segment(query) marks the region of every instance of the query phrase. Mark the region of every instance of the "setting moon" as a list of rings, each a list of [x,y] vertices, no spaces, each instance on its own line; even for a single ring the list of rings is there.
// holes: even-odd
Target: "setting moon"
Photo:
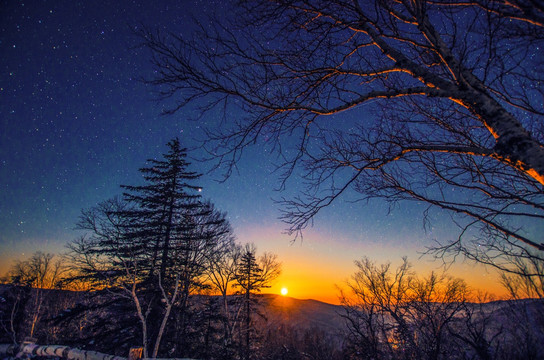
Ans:
[[[288,289],[284,287],[285,288],[282,288],[280,292],[282,296],[283,296],[287,295],[288,291]]]

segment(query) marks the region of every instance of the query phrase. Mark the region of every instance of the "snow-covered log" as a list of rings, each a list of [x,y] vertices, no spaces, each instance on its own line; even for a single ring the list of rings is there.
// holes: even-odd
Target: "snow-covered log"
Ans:
[[[16,356],[18,358],[30,356],[51,357],[57,357],[70,360],[126,360],[126,358],[100,353],[99,352],[83,350],[60,345],[47,345],[23,344],[20,348]]]
[[[62,345],[46,345],[24,344],[19,347],[17,345],[9,344],[0,344],[0,357],[2,358],[6,357],[27,358],[35,356],[60,358],[70,360],[128,360],[124,357],[100,353],[96,351],[83,350]],[[155,360],[195,360],[190,358],[163,359],[156,358]],[[148,360],[144,358],[143,360]]]
[[[30,358],[34,356],[60,358],[68,360],[127,360],[127,358],[123,357],[106,354],[94,351],[88,351],[61,345],[44,345],[28,344],[29,343],[21,345],[20,347],[12,344],[0,344],[0,357]],[[153,359],[156,360],[193,360],[195,359],[184,358],[182,359]]]

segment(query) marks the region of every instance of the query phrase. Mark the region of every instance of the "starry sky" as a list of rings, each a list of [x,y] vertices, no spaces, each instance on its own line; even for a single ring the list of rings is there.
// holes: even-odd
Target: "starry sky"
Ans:
[[[167,31],[190,32],[192,15],[197,17],[222,5],[211,1],[86,1],[60,0],[10,1],[0,0],[0,146],[0,274],[4,273],[15,259],[22,259],[38,250],[54,253],[62,252],[66,243],[80,234],[73,228],[81,210],[121,193],[120,184],[136,185],[142,180],[138,171],[148,158],[159,158],[166,150],[165,143],[177,136],[186,147],[194,146],[202,126],[213,119],[190,122],[185,120],[192,115],[185,110],[170,116],[160,116],[164,104],[156,101],[152,88],[139,80],[152,72],[149,54],[139,47],[139,40],[131,30],[143,25]],[[392,209],[378,200],[367,203],[337,202],[318,215],[313,226],[305,232],[304,240],[295,242],[283,232],[285,225],[278,220],[279,208],[272,200],[283,195],[273,190],[278,186],[273,163],[266,149],[257,147],[244,155],[236,173],[224,182],[218,182],[220,174],[207,174],[210,165],[193,161],[192,169],[206,174],[201,180],[204,196],[212,200],[219,209],[226,212],[240,242],[254,242],[260,251],[273,251],[283,263],[283,273],[270,292],[279,292],[280,287],[288,287],[290,296],[337,302],[337,285],[341,286],[354,270],[353,261],[365,256],[380,262],[390,261],[396,265],[404,254],[416,265],[416,270],[440,270],[441,263],[418,254],[436,239],[445,240],[457,234],[447,215],[436,212],[434,226],[424,231],[422,219],[423,204],[400,204]],[[449,272],[464,278],[476,288],[495,281],[496,276],[483,268],[461,263],[452,267]],[[287,194],[297,193],[297,179],[291,179]]]

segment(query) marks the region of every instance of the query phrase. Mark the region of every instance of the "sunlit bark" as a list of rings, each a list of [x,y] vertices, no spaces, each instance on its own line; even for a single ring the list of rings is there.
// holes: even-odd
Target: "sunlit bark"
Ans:
[[[281,187],[285,187],[294,173],[302,177],[307,187],[299,196],[283,201],[284,218],[293,234],[303,230],[318,213],[352,188],[359,193],[358,201],[378,197],[391,201],[412,200],[452,212],[461,230],[459,241],[437,248],[440,256],[458,251],[470,256],[482,244],[492,247],[506,239],[539,252],[544,250],[542,236],[522,228],[526,222],[544,221],[544,112],[542,105],[544,75],[544,31],[542,6],[524,1],[340,1],[244,1],[234,6],[232,22],[226,17],[201,27],[192,37],[170,37],[146,30],[140,31],[145,44],[152,52],[157,76],[149,81],[158,87],[163,97],[176,102],[167,112],[173,113],[191,103],[203,113],[222,106],[226,120],[206,133],[205,147],[229,176],[245,148],[260,140],[280,153]],[[244,115],[230,119],[229,114],[240,110]],[[496,243],[484,239],[493,232]],[[507,271],[515,271],[515,266],[502,266]],[[466,241],[474,246],[456,246]]]

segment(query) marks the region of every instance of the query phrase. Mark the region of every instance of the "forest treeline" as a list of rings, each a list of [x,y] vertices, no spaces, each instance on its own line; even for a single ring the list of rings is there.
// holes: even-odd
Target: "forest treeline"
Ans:
[[[396,268],[364,258],[356,263],[356,270],[348,285],[340,295],[341,305],[337,307],[337,316],[330,315],[331,326],[319,326],[310,318],[291,321],[280,318],[269,297],[252,293],[249,303],[234,279],[223,296],[209,278],[209,287],[191,291],[183,309],[179,298],[173,301],[158,355],[162,357],[188,357],[200,359],[291,359],[542,359],[544,339],[544,303],[542,299],[516,298],[494,301],[492,296],[472,291],[463,280],[433,273],[425,277],[414,273],[406,260]],[[53,255],[36,253],[30,260],[18,263],[0,285],[0,343],[21,344],[24,339],[41,344],[60,344],[122,356],[126,356],[130,348],[142,345],[142,328],[135,303],[116,288],[90,289],[86,283],[81,290],[61,290],[68,285],[58,276],[70,268],[64,262],[53,262]],[[34,283],[19,276],[17,271],[30,268],[43,260],[51,264],[40,268],[47,272],[33,275]],[[139,295],[143,304],[148,294],[143,291]],[[161,308],[163,312],[169,306],[164,300]],[[250,318],[245,313],[246,305],[250,306]],[[245,347],[248,334],[250,338],[249,348]],[[42,278],[44,288],[37,287]],[[148,324],[153,324],[153,319],[147,317]],[[172,289],[168,289],[167,295],[172,296]],[[308,326],[300,326],[306,319]],[[184,348],[176,348],[182,341]]]
[[[18,344],[28,340],[42,344],[61,344],[125,356],[131,347],[143,347],[143,357],[186,357],[206,359],[539,359],[544,352],[544,307],[542,292],[534,278],[505,274],[502,279],[511,296],[509,301],[492,302],[492,297],[471,291],[463,280],[433,273],[425,277],[415,274],[406,259],[396,270],[389,264],[378,265],[366,258],[356,262],[356,271],[339,297],[342,304],[337,313],[343,320],[341,329],[315,326],[300,328],[289,322],[271,321],[270,305],[258,293],[269,286],[280,273],[282,265],[273,253],[258,254],[253,244],[237,244],[226,214],[218,210],[211,201],[203,199],[197,182],[200,175],[194,172],[178,139],[173,139],[167,145],[168,150],[160,160],[152,159],[140,170],[144,179],[140,185],[123,185],[123,194],[82,211],[77,226],[83,235],[67,244],[68,252],[61,256],[37,252],[27,260],[16,262],[4,278],[0,293],[0,342]]]
[[[160,160],[150,159],[140,171],[143,179],[140,185],[122,185],[123,195],[102,202],[89,209],[84,209],[76,225],[83,235],[67,244],[68,250],[63,259],[54,259],[53,255],[38,252],[28,260],[16,262],[6,281],[12,285],[4,294],[2,321],[4,341],[19,343],[27,337],[55,343],[58,333],[63,333],[65,341],[85,347],[102,347],[105,352],[126,354],[131,346],[143,346],[143,357],[177,357],[194,356],[208,358],[219,351],[230,357],[249,358],[253,331],[251,318],[255,310],[254,294],[265,288],[280,274],[281,266],[275,254],[265,253],[259,256],[253,244],[236,244],[231,226],[226,219],[226,214],[216,209],[213,203],[201,197],[202,188],[196,184],[201,175],[190,169],[186,150],[176,138],[167,143],[167,151]],[[81,297],[63,293],[54,299],[48,297],[54,287],[83,291]],[[212,298],[191,297],[195,294],[212,294],[219,296]],[[38,332],[37,325],[43,322],[48,323]],[[64,298],[74,303],[61,305]],[[51,308],[49,301],[60,308]]]

